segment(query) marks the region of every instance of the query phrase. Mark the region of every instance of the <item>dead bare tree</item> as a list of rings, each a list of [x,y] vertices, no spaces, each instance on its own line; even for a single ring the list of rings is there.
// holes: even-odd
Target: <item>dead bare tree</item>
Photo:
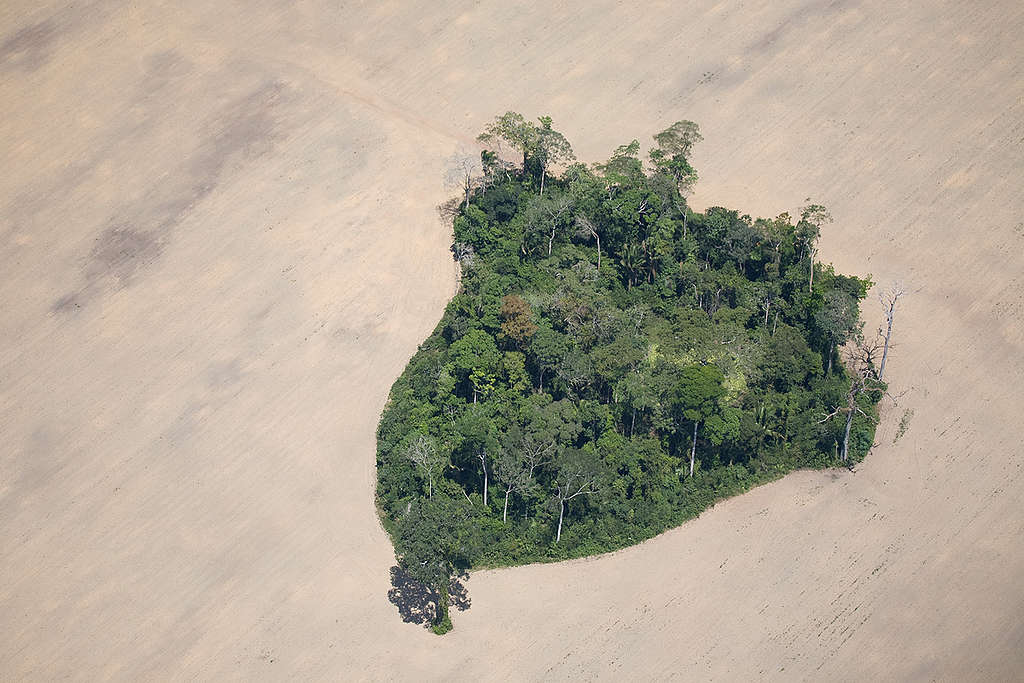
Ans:
[[[868,419],[874,421],[873,417],[864,412],[857,404],[857,400],[860,395],[867,392],[885,392],[874,366],[874,358],[880,349],[880,342],[876,340],[871,342],[858,338],[848,347],[843,357],[851,378],[851,385],[847,393],[845,405],[838,406],[830,413],[817,422],[823,424],[840,415],[845,416],[845,424],[841,450],[841,461],[847,464],[849,460],[849,445],[851,429],[854,417],[858,413]]]
[[[461,148],[446,160],[446,167],[445,182],[448,187],[458,188],[463,192],[464,196],[462,207],[467,207],[472,190],[480,185],[483,175],[483,170],[479,153],[475,154]]]
[[[438,448],[436,441],[432,437],[421,434],[410,443],[406,452],[407,457],[416,465],[421,475],[428,482],[428,498],[432,498],[432,491],[435,478],[439,476],[448,460],[448,456]]]
[[[884,341],[878,376],[878,381],[883,381],[887,358],[890,345],[895,313],[898,300],[906,294],[905,288],[901,282],[897,281],[887,289],[879,292],[878,297],[883,309],[886,320],[886,329],[884,335]],[[880,337],[882,335],[881,330],[879,330]]]

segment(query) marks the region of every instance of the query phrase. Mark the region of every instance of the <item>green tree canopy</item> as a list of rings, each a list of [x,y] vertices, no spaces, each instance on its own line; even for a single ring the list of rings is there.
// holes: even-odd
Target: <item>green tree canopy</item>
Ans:
[[[606,164],[572,163],[571,149],[546,116],[533,121],[510,111],[496,118],[481,137],[494,148],[501,144],[522,153],[522,165],[506,163],[489,151],[482,155],[483,178],[460,183],[455,210],[453,252],[462,264],[460,287],[437,326],[396,381],[378,427],[378,504],[402,566],[439,591],[446,591],[452,572],[469,566],[496,566],[581,556],[631,545],[696,515],[713,502],[798,468],[837,465],[863,458],[872,442],[876,403],[882,391],[868,351],[856,364],[833,362],[838,349],[860,346],[859,304],[871,282],[838,273],[815,259],[816,244],[830,217],[819,204],[803,208],[795,225],[790,213],[759,219],[722,206],[697,212],[687,205],[685,193],[697,176],[689,160],[701,136],[696,124],[682,120],[657,135],[646,166],[637,140],[617,148]],[[446,596],[438,602],[439,631],[447,628]]]

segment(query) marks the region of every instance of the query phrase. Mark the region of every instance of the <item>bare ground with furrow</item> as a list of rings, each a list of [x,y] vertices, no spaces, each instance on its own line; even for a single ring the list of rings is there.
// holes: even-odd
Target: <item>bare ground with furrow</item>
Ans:
[[[547,678],[1012,679],[1024,665],[1021,445],[1016,430],[1024,389],[1024,211],[1018,180],[1024,164],[1023,6],[1013,2],[978,3],[797,0],[758,6],[742,3],[558,3],[536,10],[518,3],[285,3],[276,1],[123,5],[100,1],[64,5],[15,1],[0,6],[0,303],[0,625],[0,679]],[[856,472],[801,472],[714,507],[699,519],[632,549],[584,561],[476,573],[468,583],[472,605],[443,640],[401,621],[386,596],[393,553],[373,511],[374,430],[388,387],[437,319],[456,282],[445,228],[437,219],[445,157],[471,141],[490,117],[507,109],[552,116],[588,162],[683,117],[699,122],[707,140],[696,150],[697,206],[726,205],[761,215],[796,210],[809,199],[829,205],[837,221],[823,234],[822,256],[844,271],[908,283],[888,372],[900,405],[888,407],[874,453]],[[892,442],[905,409],[914,410],[906,435]],[[868,300],[868,330],[882,317]]]

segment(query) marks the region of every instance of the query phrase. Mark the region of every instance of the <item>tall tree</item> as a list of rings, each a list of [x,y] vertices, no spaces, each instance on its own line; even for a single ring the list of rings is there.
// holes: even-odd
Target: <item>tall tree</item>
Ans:
[[[766,274],[772,279],[777,278],[781,275],[783,247],[792,244],[794,237],[794,227],[791,223],[791,219],[789,213],[782,213],[773,220],[759,219],[756,224],[762,233],[764,242],[771,247],[772,263],[765,265]]]
[[[628,183],[637,181],[643,174],[643,168],[639,158],[640,145],[639,141],[634,139],[629,144],[619,146],[613,153],[608,162],[596,166],[596,168],[607,180],[615,183],[624,182]]]
[[[686,158],[690,156],[693,146],[703,140],[698,124],[688,120],[682,120],[674,123],[668,128],[654,136],[657,147],[663,154],[670,157],[679,156]]]
[[[636,281],[636,274],[642,270],[642,252],[640,247],[635,243],[627,243],[621,248],[619,262],[625,271],[627,276],[627,289],[631,290]]]
[[[692,423],[693,427],[689,466],[689,477],[694,475],[696,447],[699,426],[718,411],[718,401],[725,393],[723,385],[724,375],[715,365],[689,365],[682,370],[681,377],[674,391],[673,404],[676,411],[682,418]]]
[[[521,251],[524,256],[532,253],[537,247],[539,242],[547,242],[547,256],[551,256],[556,238],[566,233],[571,226],[572,199],[570,195],[562,193],[550,193],[547,197],[536,196],[527,202],[522,212],[523,240]]]
[[[421,477],[428,485],[428,498],[432,498],[435,481],[443,473],[444,467],[449,461],[449,456],[439,448],[436,439],[430,436],[421,434],[413,438],[406,451],[406,455],[415,465]]]
[[[507,522],[510,497],[513,493],[525,497],[536,484],[534,476],[537,469],[551,460],[556,449],[556,442],[552,433],[547,435],[514,424],[506,434],[504,446],[501,450],[495,464],[496,478],[505,490],[505,494],[502,517],[503,523]]]
[[[654,136],[656,147],[651,150],[650,155],[651,160],[657,170],[672,177],[680,193],[686,194],[697,181],[697,173],[689,163],[689,159],[693,146],[703,140],[697,124],[691,121],[681,120]]]
[[[886,330],[884,334],[884,341],[883,352],[878,373],[878,377],[879,381],[884,381],[884,373],[891,339],[896,307],[899,299],[905,295],[906,291],[902,283],[896,282],[889,289],[879,292],[879,300],[882,305],[886,321]]]
[[[560,540],[565,512],[570,501],[577,497],[591,494],[597,492],[597,480],[599,469],[597,459],[590,453],[576,449],[570,449],[560,455],[556,463],[556,475],[554,480],[555,496],[559,509],[559,515],[555,543],[557,544]]]
[[[490,411],[481,406],[472,406],[463,415],[458,422],[457,429],[462,441],[462,447],[470,452],[475,459],[480,463],[481,471],[481,490],[483,505],[488,506],[489,477],[490,477],[489,465],[498,449],[498,433],[494,418]]]
[[[572,161],[575,157],[570,144],[563,134],[553,128],[551,116],[538,117],[539,125],[527,120],[517,112],[509,111],[495,119],[477,139],[484,144],[493,144],[502,140],[522,153],[524,174],[529,171],[531,161],[535,163],[540,176],[540,195],[543,196],[545,180],[551,166]]]
[[[527,489],[531,481],[527,474],[527,467],[522,453],[515,450],[503,449],[500,453],[495,463],[495,472],[496,480],[505,490],[502,518],[502,523],[507,523],[509,501],[513,492],[522,494]]]
[[[809,280],[808,291],[813,293],[813,285],[815,258],[818,250],[818,243],[822,226],[832,222],[832,216],[824,206],[816,204],[811,204],[802,208],[801,219],[796,227],[796,235],[804,252],[807,256],[809,261]]]
[[[529,158],[536,146],[538,133],[535,125],[516,112],[509,111],[494,120],[477,139],[480,143],[487,145],[498,145],[500,154],[500,142],[503,140],[522,154],[524,172],[528,166]]]
[[[536,145],[536,156],[540,166],[541,174],[540,195],[543,195],[545,179],[551,165],[568,163],[574,160],[575,156],[570,144],[563,134],[552,128],[552,120],[550,116],[542,116],[538,118],[541,125],[537,128]]]

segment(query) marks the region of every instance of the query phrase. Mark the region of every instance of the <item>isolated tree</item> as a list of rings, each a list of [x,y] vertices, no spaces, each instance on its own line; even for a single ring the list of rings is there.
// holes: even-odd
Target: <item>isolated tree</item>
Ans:
[[[689,467],[689,477],[694,475],[696,446],[699,426],[718,411],[718,399],[724,395],[725,391],[722,384],[725,375],[714,365],[690,365],[683,369],[680,380],[675,389],[672,399],[675,410],[684,419],[693,423],[693,430]]]
[[[555,492],[555,499],[559,507],[559,516],[555,544],[559,542],[563,525],[564,515],[569,502],[576,497],[591,494],[597,492],[597,478],[599,470],[595,457],[590,453],[576,449],[571,449],[560,455],[556,462],[556,475],[554,480]]]
[[[450,461],[448,455],[440,450],[436,441],[433,437],[421,434],[413,439],[406,451],[406,455],[415,465],[421,477],[428,485],[428,498],[432,498],[435,480],[442,474],[445,465]]]
[[[897,303],[900,298],[905,295],[906,291],[902,283],[896,282],[889,289],[879,292],[879,300],[882,305],[886,321],[886,330],[884,336],[884,343],[882,356],[878,373],[878,377],[879,381],[883,381],[887,358],[891,337]]]
[[[809,292],[813,292],[814,265],[822,226],[833,221],[831,215],[823,205],[811,204],[802,208],[801,219],[796,227],[796,237],[809,261]]]

